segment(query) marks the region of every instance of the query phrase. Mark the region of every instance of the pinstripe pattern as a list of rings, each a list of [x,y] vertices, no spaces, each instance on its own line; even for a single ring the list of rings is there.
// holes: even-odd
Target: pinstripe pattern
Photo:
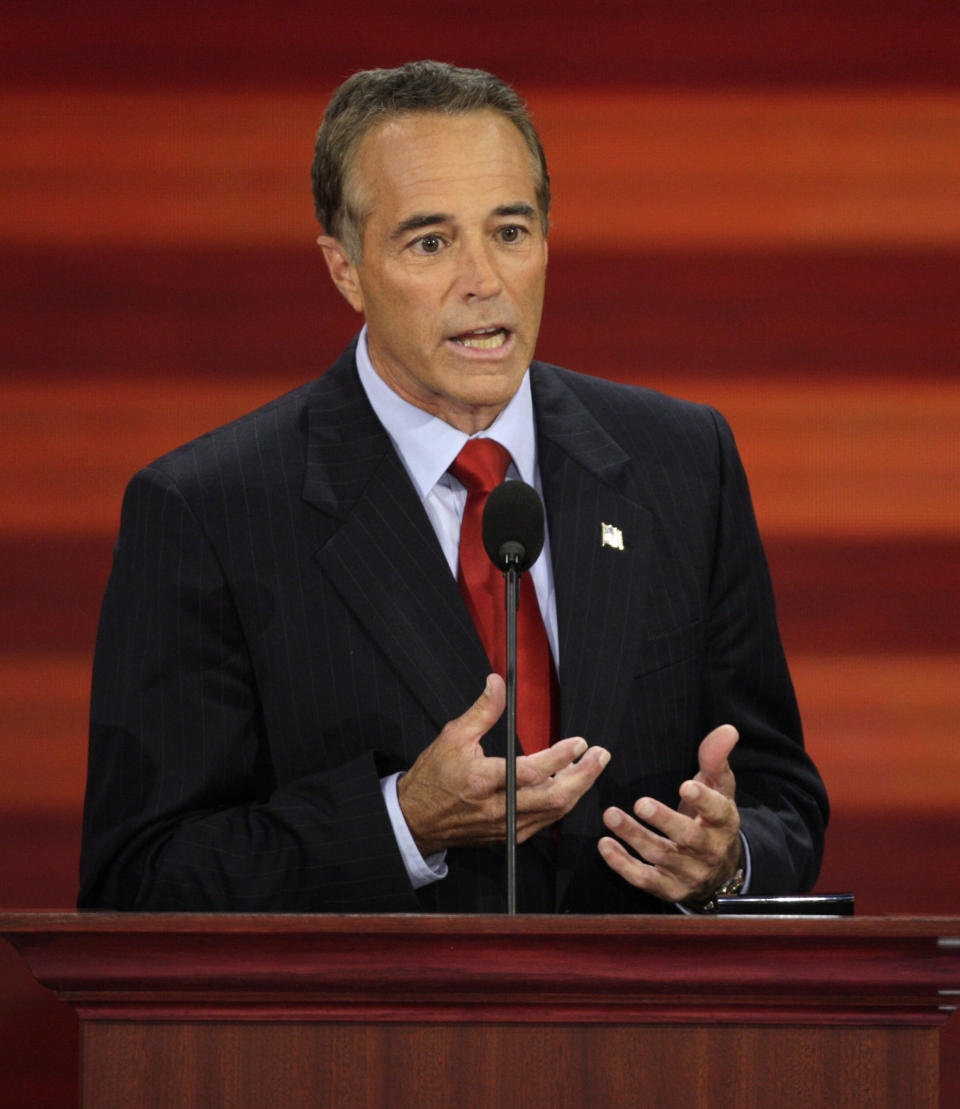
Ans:
[[[501,853],[492,849],[451,850],[449,878],[415,893],[409,887],[382,804],[378,777],[410,763],[447,720],[461,713],[482,689],[486,658],[421,504],[356,380],[352,346],[323,378],[168,455],[136,476],[129,488],[97,645],[80,904],[86,907],[346,911],[502,911]],[[645,912],[661,907],[610,875],[595,850],[601,808],[651,793],[673,803],[679,783],[695,769],[696,744],[708,728],[727,719],[742,729],[736,764],[758,893],[810,887],[819,864],[826,804],[818,777],[803,755],[800,727],[779,641],[769,583],[745,483],[729,431],[711,410],[535,364],[532,377],[560,622],[563,730],[609,746],[614,758],[599,784],[564,822],[557,844],[546,834],[520,851],[521,908]],[[622,528],[625,551],[600,546],[600,522]],[[491,754],[504,749],[499,725],[483,742]]]

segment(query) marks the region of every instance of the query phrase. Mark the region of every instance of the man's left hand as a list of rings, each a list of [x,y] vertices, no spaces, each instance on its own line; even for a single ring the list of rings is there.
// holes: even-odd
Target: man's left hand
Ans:
[[[710,732],[700,744],[698,755],[699,772],[680,786],[680,806],[677,811],[650,797],[641,797],[634,806],[634,813],[643,823],[615,806],[604,811],[604,824],[637,854],[631,854],[616,838],[602,837],[597,848],[610,867],[635,886],[667,901],[702,903],[735,874],[741,863],[740,817],[735,801],[735,780],[727,759],[740,736],[732,725],[722,725]]]

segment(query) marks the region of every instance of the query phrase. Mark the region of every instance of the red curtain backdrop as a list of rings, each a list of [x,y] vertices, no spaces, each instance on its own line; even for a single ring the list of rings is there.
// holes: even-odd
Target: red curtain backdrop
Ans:
[[[353,70],[427,56],[490,69],[516,84],[528,100],[550,157],[555,199],[548,296],[538,356],[581,370],[710,402],[730,418],[747,467],[779,597],[782,628],[812,751],[830,787],[835,813],[820,889],[855,891],[860,912],[960,912],[956,856],[960,833],[960,212],[960,18],[953,6],[902,0],[861,4],[620,2],[423,7],[379,0],[329,13],[303,2],[66,5],[40,1],[5,9],[0,74],[5,141],[0,152],[0,428],[0,906],[62,909],[74,903],[90,665],[97,617],[126,479],[154,456],[324,371],[359,324],[330,287],[317,246],[308,177],[313,136],[329,91]],[[0,1104],[74,1105],[76,1032],[71,1015],[34,986],[9,950],[0,951]],[[960,1019],[944,1035],[944,1105],[960,1104]]]

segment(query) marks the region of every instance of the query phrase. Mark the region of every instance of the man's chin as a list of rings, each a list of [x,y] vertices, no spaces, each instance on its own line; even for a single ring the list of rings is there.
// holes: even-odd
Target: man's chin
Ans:
[[[458,383],[462,383],[461,389],[464,396],[480,397],[497,393],[509,400],[518,388],[532,358],[525,343],[521,346],[514,337],[508,346],[494,350],[479,350],[461,347],[449,342],[445,344],[444,361]]]
[[[441,398],[437,414],[447,422],[470,434],[488,427],[511,400],[519,387],[523,374],[507,379],[493,374],[486,380],[475,379],[453,393]]]
[[[484,373],[482,369],[475,368],[454,394],[454,398],[471,407],[485,408],[494,407],[502,408],[506,406],[519,389],[526,367],[511,367],[508,373],[504,367]]]

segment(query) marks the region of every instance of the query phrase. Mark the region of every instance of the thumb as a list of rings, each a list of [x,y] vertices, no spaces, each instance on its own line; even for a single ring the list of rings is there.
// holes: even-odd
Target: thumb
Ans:
[[[699,771],[695,779],[713,788],[725,793],[732,794],[733,782],[733,775],[728,763],[729,756],[739,739],[739,733],[732,725],[724,724],[712,730],[701,742],[698,753]]]
[[[463,744],[477,743],[494,725],[503,713],[506,699],[504,680],[498,674],[489,674],[484,689],[477,700],[459,717],[449,723],[443,731],[452,733],[452,738]]]

